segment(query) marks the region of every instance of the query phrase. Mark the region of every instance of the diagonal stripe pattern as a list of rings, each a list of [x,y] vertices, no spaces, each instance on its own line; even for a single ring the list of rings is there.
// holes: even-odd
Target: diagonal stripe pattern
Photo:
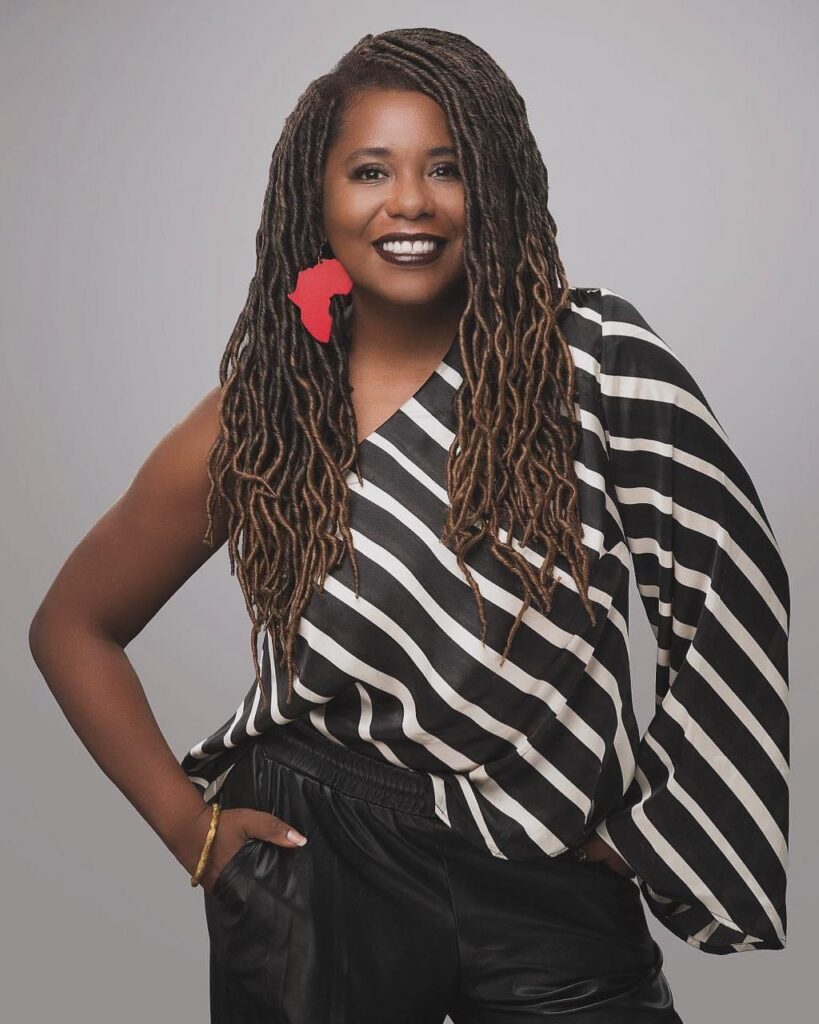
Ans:
[[[703,952],[723,953],[785,947],[789,752],[788,673],[789,583],[779,547],[752,481],[698,384],[676,354],[628,300],[605,288],[574,288],[561,322],[577,372],[576,415],[582,429],[575,460],[596,627],[590,625],[563,555],[554,564],[558,585],[549,615],[529,607],[503,666],[499,657],[521,602],[517,578],[478,543],[465,558],[483,594],[489,629],[484,647],[471,587],[439,535],[447,507],[446,460],[456,434],[454,399],[463,377],[457,338],[422,387],[360,445],[361,484],[349,473],[351,523],[362,583],[356,599],[349,559],[333,570],[302,616],[297,640],[294,696],[288,703],[286,677],[265,635],[260,651],[269,706],[262,712],[256,682],[228,720],[185,754],[181,765],[207,801],[214,798],[243,748],[267,729],[299,719],[325,737],[384,762],[428,774],[440,820],[491,856],[515,860],[557,855],[595,831],[631,865],[650,910],[670,931]],[[656,641],[655,714],[641,737],[631,692],[628,620],[631,570]],[[534,543],[518,550],[536,567],[547,553]]]

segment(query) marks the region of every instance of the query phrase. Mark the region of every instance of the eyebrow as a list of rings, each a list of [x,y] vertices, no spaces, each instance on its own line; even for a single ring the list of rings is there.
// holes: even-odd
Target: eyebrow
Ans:
[[[348,160],[363,156],[384,157],[390,156],[393,152],[387,147],[363,147],[355,150],[348,155]],[[449,146],[439,146],[428,149],[427,156],[456,156],[455,150]]]

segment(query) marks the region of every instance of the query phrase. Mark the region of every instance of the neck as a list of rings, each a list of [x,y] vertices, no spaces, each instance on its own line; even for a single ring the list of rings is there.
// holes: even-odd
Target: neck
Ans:
[[[384,364],[430,360],[445,353],[457,331],[466,302],[466,290],[460,290],[444,296],[432,303],[399,305],[385,301],[378,296],[353,289],[349,326],[351,341],[350,359],[354,361],[364,360],[369,363],[380,362]]]

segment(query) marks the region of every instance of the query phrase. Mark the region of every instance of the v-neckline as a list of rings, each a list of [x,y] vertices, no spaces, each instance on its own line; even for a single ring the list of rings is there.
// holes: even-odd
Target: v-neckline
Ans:
[[[459,333],[457,329],[448,348],[438,363],[431,372],[411,395],[383,421],[362,439],[357,444],[358,451],[386,428],[402,414],[406,412],[413,403],[417,401],[447,363],[458,342]]]

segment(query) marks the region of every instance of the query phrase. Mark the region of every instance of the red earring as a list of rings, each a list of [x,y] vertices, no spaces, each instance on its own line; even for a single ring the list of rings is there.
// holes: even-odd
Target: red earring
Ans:
[[[340,262],[335,258],[326,258],[321,255],[326,243],[322,241],[317,262],[310,267],[299,271],[296,286],[287,296],[300,310],[302,324],[315,339],[326,344],[330,339],[332,324],[330,312],[330,300],[333,295],[350,293],[354,283]]]

